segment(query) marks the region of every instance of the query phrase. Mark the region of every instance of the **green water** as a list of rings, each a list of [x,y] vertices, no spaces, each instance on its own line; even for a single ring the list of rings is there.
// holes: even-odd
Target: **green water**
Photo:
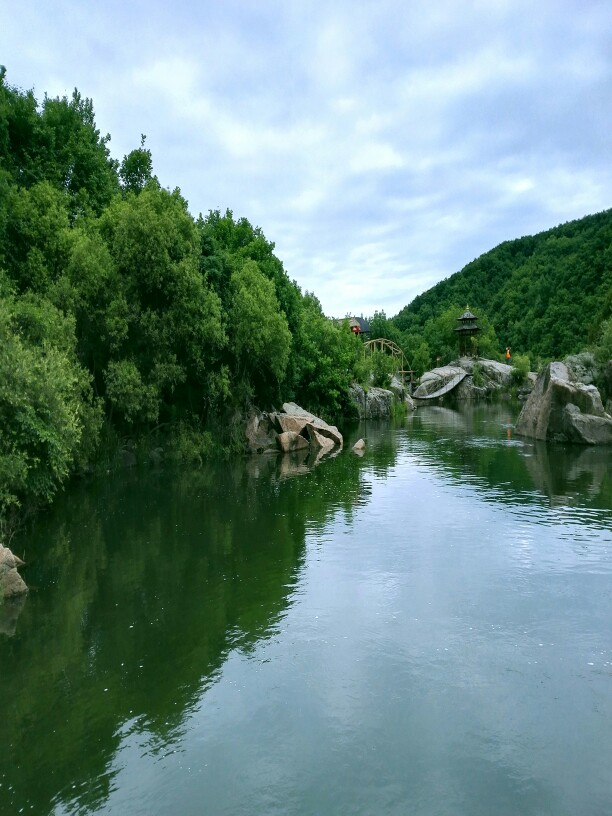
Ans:
[[[498,407],[461,412],[424,408],[398,426],[369,424],[352,430],[349,443],[365,434],[369,443],[362,459],[348,450],[317,465],[263,457],[192,471],[134,470],[74,487],[12,547],[29,562],[23,574],[32,589],[22,608],[5,608],[0,619],[0,814],[357,814],[603,816],[612,813],[612,474],[610,451],[532,445],[513,436],[514,411]]]

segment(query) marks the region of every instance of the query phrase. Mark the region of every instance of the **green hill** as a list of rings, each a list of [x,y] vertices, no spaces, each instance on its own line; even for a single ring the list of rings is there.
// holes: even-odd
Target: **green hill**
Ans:
[[[582,349],[596,340],[603,321],[612,316],[612,209],[566,223],[541,233],[505,242],[466,265],[463,269],[414,299],[391,321],[405,335],[421,335],[427,323],[451,307],[468,305],[477,314],[487,314],[502,347],[508,345],[518,352],[527,352],[543,358],[559,358]]]

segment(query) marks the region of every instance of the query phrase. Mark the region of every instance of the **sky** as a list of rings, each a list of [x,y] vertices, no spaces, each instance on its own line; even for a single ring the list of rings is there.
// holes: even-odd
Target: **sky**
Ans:
[[[142,133],[153,156],[154,171],[163,187],[180,188],[193,215],[226,209],[260,227],[300,289],[315,292],[328,316],[395,314],[416,296],[502,242],[612,207],[612,2],[589,0],[326,0],[191,0],[111,0],[85,3],[79,0],[5,0],[0,5],[0,63],[7,67],[7,83],[34,92],[37,98],[71,95],[74,88],[93,100],[98,129],[111,135],[110,151],[117,160],[139,145]]]

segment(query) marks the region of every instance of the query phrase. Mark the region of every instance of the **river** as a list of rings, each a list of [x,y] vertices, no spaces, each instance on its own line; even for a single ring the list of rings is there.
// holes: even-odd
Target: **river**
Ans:
[[[32,590],[22,607],[0,617],[0,814],[106,814],[116,816],[311,814],[450,816],[606,816],[612,812],[612,472],[610,451],[536,444],[514,437],[515,411],[506,405],[458,410],[423,408],[395,425],[368,423],[350,431],[349,444],[364,434],[368,444],[362,458],[349,450],[316,464],[261,456],[192,470],[134,469],[73,486],[11,547],[29,563],[23,574]]]

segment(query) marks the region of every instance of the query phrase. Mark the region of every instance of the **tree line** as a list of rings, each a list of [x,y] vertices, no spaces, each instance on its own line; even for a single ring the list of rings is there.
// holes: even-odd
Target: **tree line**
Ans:
[[[608,338],[612,328],[612,208],[603,212],[572,221],[535,235],[505,242],[469,263],[461,270],[415,298],[391,320],[382,321],[381,329],[395,334],[401,344],[412,349],[418,364],[428,366],[439,356],[444,359],[457,354],[450,333],[453,317],[459,317],[468,303],[484,329],[478,342],[481,355],[495,357],[508,345],[516,353],[530,356],[532,369],[547,360],[560,359],[588,348],[609,359],[612,351]]]
[[[346,327],[326,318],[315,295],[300,290],[274,252],[274,244],[245,218],[213,210],[194,219],[179,189],[163,189],[153,172],[153,161],[145,139],[120,162],[110,156],[110,135],[102,136],[96,125],[92,102],[75,90],[71,97],[46,98],[39,104],[33,93],[11,86],[0,68],[0,518],[22,504],[48,501],[70,474],[93,460],[101,444],[165,431],[185,456],[196,459],[216,450],[239,448],[240,418],[252,404],[265,409],[293,398],[331,420],[351,412],[347,389],[362,362],[362,346]]]

